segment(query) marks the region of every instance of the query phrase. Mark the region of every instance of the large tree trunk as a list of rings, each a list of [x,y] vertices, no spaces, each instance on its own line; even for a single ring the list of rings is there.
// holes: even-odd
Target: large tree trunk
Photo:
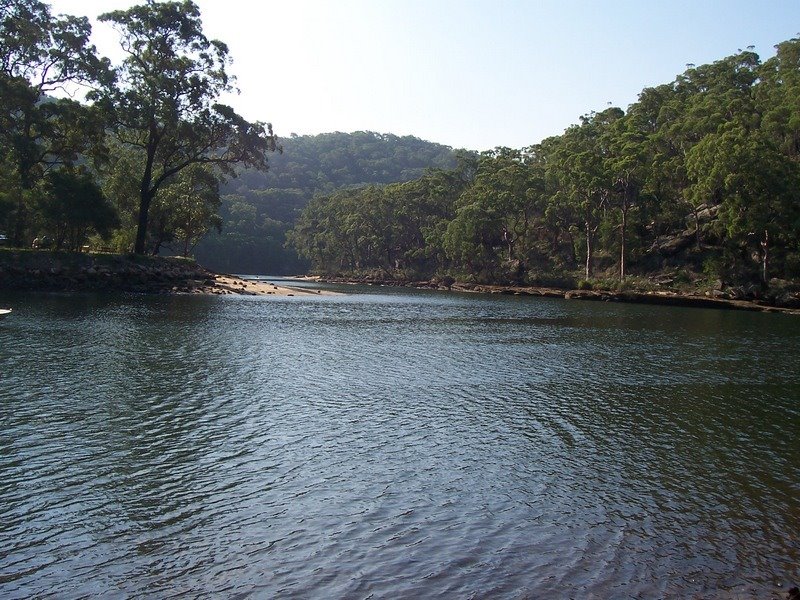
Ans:
[[[34,184],[31,172],[33,165],[23,157],[19,159],[18,169],[20,180],[20,189],[16,191],[16,210],[14,216],[14,223],[12,237],[12,245],[16,247],[26,247],[30,244],[24,239],[28,223],[28,212],[26,204],[27,196],[33,188]]]
[[[27,246],[24,234],[25,234],[27,213],[24,201],[24,191],[21,189],[16,190],[16,205],[14,213],[14,223],[12,231],[12,236],[11,245],[17,247],[25,247]]]
[[[148,215],[153,195],[150,191],[142,194],[140,201],[136,237],[134,249],[134,254],[145,254],[146,248],[146,243],[148,224]]]
[[[140,183],[140,203],[137,226],[137,231],[134,249],[134,254],[145,254],[146,248],[149,209],[157,191],[158,183],[153,188],[153,167],[159,139],[156,122],[151,119],[147,148],[147,152],[144,171]]]
[[[35,163],[32,159],[29,152],[23,150],[18,157],[16,165],[20,180],[20,186],[16,193],[16,210],[14,216],[14,223],[12,237],[12,245],[16,247],[27,247],[30,242],[24,239],[28,223],[28,213],[26,202],[28,193],[33,189],[34,183],[32,173]],[[23,139],[29,139],[33,136],[29,113],[26,110]]]
[[[134,251],[135,254],[145,254],[149,219],[149,209],[156,194],[156,190],[151,188],[152,174],[152,160],[148,160],[146,164],[145,171],[142,180],[140,191],[140,202],[137,225],[137,230]]]
[[[768,284],[769,249],[769,237],[768,232],[765,228],[764,234],[764,238],[761,242],[762,252],[762,282],[765,288]]]

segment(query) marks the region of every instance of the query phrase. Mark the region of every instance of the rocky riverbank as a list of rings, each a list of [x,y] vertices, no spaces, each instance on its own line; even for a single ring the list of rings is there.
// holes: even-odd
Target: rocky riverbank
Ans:
[[[6,249],[0,250],[0,290],[29,290],[59,292],[79,292],[84,291],[137,293],[144,294],[226,294],[294,296],[325,293],[319,290],[278,286],[264,280],[250,280],[211,272],[189,259],[110,254],[92,254]]]
[[[394,280],[374,279],[366,278],[360,279],[309,277],[315,281],[333,283],[350,283],[367,285],[396,286],[464,292],[522,296],[533,296],[595,301],[635,303],[674,306],[769,312],[777,312],[800,315],[800,293],[794,292],[757,298],[753,297],[737,297],[738,291],[710,290],[706,291],[686,292],[671,290],[627,290],[623,291],[605,290],[581,290],[552,287],[493,285],[461,283],[449,278],[435,279],[428,281],[418,281],[402,282]]]
[[[76,291],[121,292],[151,294],[227,294],[292,296],[329,294],[333,292],[304,287],[278,286],[266,280],[247,279],[212,272],[187,259],[98,253],[91,254],[9,249],[0,249],[0,290]],[[800,291],[752,297],[737,290],[715,290],[688,292],[669,290],[579,290],[553,287],[486,285],[457,282],[451,278],[404,282],[395,280],[308,277],[307,279],[321,282],[413,287],[418,288],[507,295],[551,297],[592,301],[621,302],[800,314]]]

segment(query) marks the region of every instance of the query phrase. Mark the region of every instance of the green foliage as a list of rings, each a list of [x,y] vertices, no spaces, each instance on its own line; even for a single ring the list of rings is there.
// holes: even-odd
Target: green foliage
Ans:
[[[728,275],[728,270],[727,261],[722,253],[714,253],[703,261],[703,273],[709,281],[719,280],[724,281]]]
[[[55,231],[57,243],[73,246],[91,232],[110,236],[116,249],[157,252],[163,244],[174,243],[186,254],[209,229],[221,227],[219,185],[220,176],[233,174],[236,165],[266,168],[266,153],[276,149],[276,140],[268,124],[246,122],[229,107],[217,103],[220,95],[234,90],[224,68],[231,62],[225,45],[203,35],[199,11],[193,1],[151,2],[100,16],[118,31],[126,59],[112,71],[108,60],[98,58],[94,47],[88,42],[91,31],[87,17],[53,16],[48,6],[37,0],[18,0],[0,3],[0,179],[8,185],[0,196],[0,226],[17,246],[30,244],[30,239],[42,231]],[[94,168],[93,176],[101,176],[104,189],[120,215],[119,231],[106,231],[114,221],[90,182],[89,166]],[[54,90],[76,91],[83,85],[91,104],[49,97]],[[80,165],[80,179],[71,180],[67,190],[60,177],[76,173]]]
[[[646,89],[626,113],[617,107],[590,113],[562,134],[523,151],[499,148],[474,160],[469,176],[442,196],[447,202],[423,201],[392,203],[392,194],[367,188],[324,195],[307,206],[289,238],[298,251],[312,260],[312,269],[345,272],[369,266],[400,274],[383,256],[428,257],[427,263],[415,265],[415,272],[456,274],[462,279],[476,281],[539,281],[542,272],[571,277],[582,263],[584,282],[621,289],[649,286],[645,273],[680,266],[687,286],[699,280],[698,270],[729,283],[786,276],[797,271],[800,252],[800,85],[800,39],[780,43],[777,56],[763,64],[751,50],[709,64],[690,68],[671,83]],[[421,236],[403,236],[396,217],[411,214],[416,222],[429,221]]]
[[[211,268],[223,271],[278,274],[304,272],[308,267],[308,253],[297,254],[293,246],[286,245],[287,233],[295,224],[301,212],[315,196],[328,194],[338,189],[352,189],[372,184],[383,185],[419,178],[428,168],[451,167],[457,163],[455,155],[451,148],[409,136],[402,137],[371,132],[331,133],[312,136],[293,136],[282,141],[283,152],[271,158],[269,171],[242,170],[238,178],[222,186],[223,200],[220,214],[223,218],[222,233],[209,233],[198,245],[195,252],[199,261]],[[412,252],[422,255],[441,246],[433,241],[436,236],[436,219],[420,224],[423,234]],[[439,187],[432,194],[449,193],[451,182],[437,180],[431,184]],[[248,206],[247,218],[240,217],[243,204]]]
[[[53,99],[47,95],[57,90],[69,89],[74,91],[82,86],[103,84],[109,81],[107,62],[98,58],[94,47],[89,43],[90,25],[86,17],[53,16],[48,5],[36,0],[17,0],[0,3],[0,153],[5,169],[13,171],[14,185],[4,196],[1,217],[14,245],[29,245],[35,219],[34,211],[45,173],[61,166],[69,168],[90,156],[101,157],[105,123],[100,112],[91,107],[69,99]]]
[[[90,235],[95,234],[103,238],[108,238],[114,228],[118,227],[119,221],[114,207],[108,202],[92,176],[88,173],[63,170],[49,172],[45,178],[44,193],[39,196],[39,211],[42,227],[41,233],[52,238],[55,242],[55,250],[64,249],[79,251]]]
[[[373,186],[341,190],[329,196],[320,196],[314,199],[302,213],[287,239],[310,262],[315,270],[334,273],[365,269],[379,269],[389,276],[408,269],[415,273],[430,273],[437,265],[447,247],[447,234],[442,235],[443,224],[453,219],[454,201],[465,182],[460,179],[461,171],[432,171],[416,181],[389,185],[384,187]]]
[[[279,148],[269,124],[248,122],[218,100],[234,88],[226,70],[231,61],[225,44],[204,36],[199,10],[191,0],[147,2],[100,16],[117,29],[126,58],[113,70],[89,42],[90,26],[86,17],[56,16],[39,0],[0,1],[0,230],[16,246],[28,246],[34,235],[48,235],[57,247],[77,248],[91,237],[122,251],[157,252],[164,246],[187,256],[197,243],[197,256],[214,269],[244,272],[293,272],[308,267],[327,273],[367,273],[386,278],[429,278],[455,275],[469,281],[524,283],[581,279],[581,286],[647,287],[647,276],[658,270],[674,273],[674,285],[693,285],[699,280],[737,284],[800,277],[800,38],[778,44],[776,56],[763,63],[750,50],[687,70],[668,83],[645,89],[627,111],[614,107],[587,114],[562,134],[525,149],[498,148],[477,156],[413,138],[366,132],[289,136],[265,173],[267,154]],[[83,101],[49,97],[55,89],[91,89]]]
[[[148,237],[151,241],[152,247],[151,254],[158,254],[162,245],[166,245],[182,256],[188,257],[196,244],[211,228],[221,231],[222,219],[218,213],[221,202],[218,179],[206,164],[194,163],[178,173],[173,180],[163,187],[151,210]]]
[[[195,164],[211,165],[228,175],[233,175],[235,164],[265,169],[267,152],[276,150],[276,139],[269,124],[248,122],[227,106],[217,103],[221,95],[234,90],[225,68],[230,62],[227,46],[216,40],[209,40],[203,33],[199,9],[191,0],[176,2],[152,2],[100,15],[100,20],[112,23],[119,33],[126,58],[116,69],[116,81],[97,97],[111,114],[116,137],[121,144],[142,150],[142,161],[137,179],[139,191],[137,230],[134,252],[141,254],[146,250],[151,205],[156,197],[181,171]],[[157,251],[164,239],[151,240],[151,246]]]

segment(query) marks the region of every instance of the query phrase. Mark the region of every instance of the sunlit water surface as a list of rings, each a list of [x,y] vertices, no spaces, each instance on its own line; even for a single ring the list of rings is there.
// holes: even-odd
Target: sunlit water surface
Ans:
[[[800,317],[519,298],[347,288],[350,294],[333,297],[120,297],[0,294],[0,304],[13,305],[15,313],[0,324],[0,596],[4,598],[161,597],[312,598],[765,598],[800,582]]]

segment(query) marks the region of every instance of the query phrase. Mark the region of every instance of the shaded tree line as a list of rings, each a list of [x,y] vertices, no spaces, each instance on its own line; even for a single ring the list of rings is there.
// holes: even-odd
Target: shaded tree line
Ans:
[[[114,250],[157,253],[166,244],[186,255],[209,229],[221,226],[219,183],[235,174],[235,166],[266,169],[267,154],[279,148],[270,124],[248,122],[217,99],[234,88],[225,68],[231,63],[226,44],[204,36],[199,8],[190,0],[163,2],[148,0],[140,5],[99,15],[117,31],[124,59],[116,65],[99,55],[90,41],[91,27],[86,17],[53,14],[48,4],[37,0],[0,0],[0,231],[12,246],[28,247],[33,239],[52,247],[77,250],[90,240]]]
[[[310,202],[289,235],[290,243],[311,262],[313,271],[349,275],[381,272],[386,277],[417,278],[446,275],[473,281],[533,283],[613,277],[620,280],[669,270],[728,284],[800,277],[800,38],[778,44],[776,55],[763,63],[750,48],[708,65],[691,66],[672,82],[643,90],[627,111],[615,107],[587,114],[562,134],[523,149],[498,148],[476,156],[462,155],[456,169],[433,170],[408,183],[341,190]]]
[[[225,272],[288,274],[303,272],[308,269],[308,261],[298,256],[293,247],[286,245],[286,234],[294,225],[300,213],[313,197],[331,193],[336,190],[411,180],[420,177],[428,167],[451,168],[456,164],[452,148],[413,137],[363,131],[350,133],[339,132],[305,136],[292,135],[281,141],[283,152],[271,158],[269,171],[243,169],[236,178],[222,186],[222,202],[219,213],[222,221],[221,231],[211,231],[197,246],[195,254],[199,262],[213,269]]]

